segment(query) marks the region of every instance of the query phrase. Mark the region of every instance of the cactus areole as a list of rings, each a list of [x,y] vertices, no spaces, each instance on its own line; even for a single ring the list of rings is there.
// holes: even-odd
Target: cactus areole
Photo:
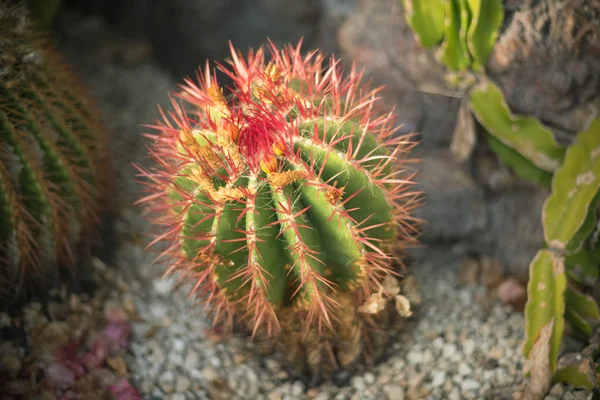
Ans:
[[[217,322],[245,321],[250,330],[273,335],[280,329],[280,314],[286,312],[297,314],[304,327],[319,331],[332,326],[339,304],[334,294],[349,293],[358,307],[381,290],[383,279],[394,274],[392,250],[395,245],[414,240],[414,225],[410,213],[417,200],[410,174],[399,166],[414,144],[408,136],[399,136],[393,126],[393,113],[379,114],[374,112],[377,91],[364,91],[359,82],[361,76],[353,69],[346,78],[335,59],[324,67],[324,57],[320,52],[300,53],[300,45],[279,50],[271,42],[269,63],[262,48],[244,58],[233,49],[229,66],[217,65],[234,82],[225,95],[209,65],[198,75],[198,82],[186,80],[169,113],[162,112],[162,121],[153,127],[160,133],[148,135],[154,140],[150,153],[156,164],[150,169],[139,168],[150,193],[142,199],[163,229],[152,243],[166,241],[166,249],[161,254],[169,259],[169,273],[178,270],[193,284],[192,292],[212,308]],[[184,102],[193,107],[194,113],[185,110]]]

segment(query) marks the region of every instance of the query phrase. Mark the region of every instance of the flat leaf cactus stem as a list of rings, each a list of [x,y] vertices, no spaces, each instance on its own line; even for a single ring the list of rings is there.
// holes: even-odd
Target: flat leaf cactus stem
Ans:
[[[233,82],[226,95],[209,64],[198,75],[198,82],[187,79],[173,100],[170,113],[161,112],[162,120],[152,127],[159,132],[148,136],[154,140],[149,153],[155,164],[149,169],[139,168],[150,193],[139,202],[147,205],[153,220],[163,229],[150,245],[166,241],[166,247],[159,257],[167,259],[170,266],[167,272],[180,271],[181,280],[192,283],[192,292],[214,311],[215,321],[226,326],[242,320],[254,335],[259,331],[270,337],[280,331],[282,314],[292,314],[305,330],[316,332],[332,328],[340,312],[339,296],[349,295],[356,310],[384,292],[383,281],[400,274],[395,269],[393,249],[415,242],[417,235],[416,221],[410,213],[419,202],[419,194],[413,190],[413,173],[404,167],[414,143],[411,135],[399,135],[393,124],[393,113],[375,112],[378,90],[366,90],[360,82],[361,76],[353,67],[346,78],[335,58],[328,64],[318,50],[303,54],[298,46],[288,46],[281,50],[269,43],[270,61],[266,61],[264,48],[249,53],[246,59],[231,46],[229,65],[216,64]]]

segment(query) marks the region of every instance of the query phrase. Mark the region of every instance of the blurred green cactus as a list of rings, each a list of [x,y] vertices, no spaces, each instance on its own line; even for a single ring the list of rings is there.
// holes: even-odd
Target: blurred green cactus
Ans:
[[[0,132],[0,219],[2,223],[0,230],[0,275],[2,291],[8,293],[19,292],[62,271],[71,270],[75,265],[79,248],[90,240],[99,219],[100,200],[99,195],[105,183],[103,174],[105,151],[97,120],[86,104],[85,96],[64,64],[32,25],[29,14],[22,4],[17,6],[0,1]]]

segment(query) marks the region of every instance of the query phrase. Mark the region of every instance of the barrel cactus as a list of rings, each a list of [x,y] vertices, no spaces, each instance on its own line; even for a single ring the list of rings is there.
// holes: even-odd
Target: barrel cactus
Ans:
[[[98,121],[87,104],[87,97],[75,81],[71,73],[30,19],[27,11],[22,4],[14,6],[12,2],[0,1],[0,222],[0,290],[5,295],[22,294],[31,290],[38,294],[41,287],[49,287],[47,279],[73,272],[82,249],[88,246],[99,221],[100,194],[105,186],[105,146]]]
[[[270,337],[290,330],[304,334],[336,331],[336,324],[349,322],[343,314],[376,309],[390,292],[382,289],[397,273],[393,249],[416,238],[414,219],[410,212],[419,200],[413,189],[412,174],[402,166],[414,143],[411,136],[397,134],[392,113],[375,112],[378,90],[368,90],[360,84],[361,75],[353,69],[345,78],[337,60],[325,65],[325,57],[319,52],[301,53],[301,44],[280,49],[269,44],[270,62],[263,47],[245,57],[232,47],[229,67],[218,63],[218,68],[234,82],[226,95],[209,63],[199,72],[197,82],[187,79],[172,101],[172,110],[151,127],[159,132],[150,134],[152,167],[139,169],[149,192],[140,202],[146,204],[152,220],[164,227],[152,243],[167,242],[161,254],[169,260],[169,272],[181,271],[182,280],[193,283],[193,291],[214,313],[215,322],[223,326],[239,322],[253,333]]]

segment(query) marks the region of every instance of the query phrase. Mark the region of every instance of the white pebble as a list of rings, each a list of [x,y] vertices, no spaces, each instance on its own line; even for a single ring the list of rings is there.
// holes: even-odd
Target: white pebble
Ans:
[[[423,358],[423,357],[422,353],[415,351],[410,351],[407,355],[407,361],[411,364],[418,364],[422,362]]]
[[[444,384],[444,383],[446,379],[446,371],[444,371],[436,370],[431,373],[432,380],[431,385],[433,387],[438,387]]]
[[[474,352],[475,348],[475,341],[472,339],[467,339],[462,343],[463,351],[464,353],[469,356],[470,355]]]
[[[472,373],[472,369],[469,367],[467,363],[463,362],[461,362],[458,367],[458,374],[461,376],[467,376],[471,374]]]
[[[373,373],[369,372],[368,372],[364,374],[363,378],[367,385],[373,384],[375,381],[375,376]]]
[[[405,400],[405,394],[404,390],[401,386],[395,385],[388,385],[384,386],[383,390],[387,396],[387,400]]]
[[[456,345],[453,343],[447,343],[443,346],[442,351],[442,355],[444,358],[448,358],[452,357],[455,353],[457,349]]]
[[[199,357],[197,353],[193,351],[189,351],[187,355],[186,356],[184,363],[184,368],[187,369],[192,369],[197,367],[199,362]]]
[[[302,382],[298,381],[297,381],[292,385],[291,390],[291,394],[295,396],[300,396],[303,394],[304,390],[304,386]]]
[[[187,377],[183,376],[178,376],[176,382],[175,387],[175,391],[180,393],[189,390],[191,383],[189,379]]]
[[[469,392],[477,390],[481,386],[480,383],[473,379],[464,379],[460,384],[461,386],[461,390],[464,392]]]
[[[363,378],[359,376],[356,376],[352,378],[351,383],[352,381],[352,386],[357,390],[364,390],[365,388],[365,384]]]

